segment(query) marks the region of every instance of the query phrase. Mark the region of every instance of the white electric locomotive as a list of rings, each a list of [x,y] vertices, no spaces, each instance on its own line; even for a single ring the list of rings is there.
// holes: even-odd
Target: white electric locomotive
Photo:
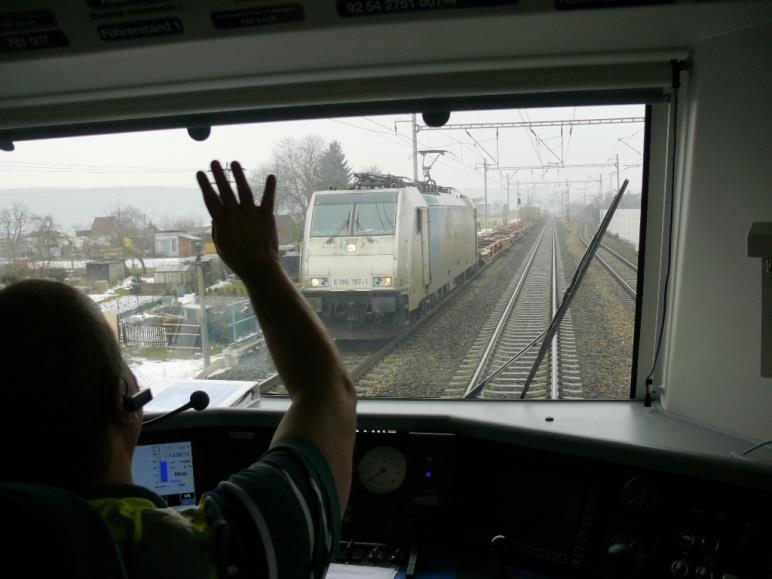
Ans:
[[[390,176],[360,176],[359,184],[370,188],[318,191],[313,194],[306,216],[301,271],[301,281],[303,294],[325,323],[333,336],[340,339],[379,339],[391,336],[439,300],[478,266],[475,207],[468,198],[450,189],[437,187],[432,183],[415,183]]]

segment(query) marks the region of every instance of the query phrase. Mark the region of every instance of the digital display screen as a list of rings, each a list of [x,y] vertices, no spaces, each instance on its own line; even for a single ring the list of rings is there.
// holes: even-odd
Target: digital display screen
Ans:
[[[196,505],[192,448],[191,441],[143,445],[136,447],[132,463],[132,468],[134,483],[150,490],[163,497],[169,506],[178,509],[190,507]]]

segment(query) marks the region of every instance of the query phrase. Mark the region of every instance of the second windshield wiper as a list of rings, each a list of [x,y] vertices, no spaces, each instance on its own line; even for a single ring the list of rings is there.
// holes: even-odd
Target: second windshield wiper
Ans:
[[[325,243],[329,244],[333,242],[335,237],[339,236],[343,231],[348,229],[350,221],[350,214],[338,229],[332,234],[328,238]]]

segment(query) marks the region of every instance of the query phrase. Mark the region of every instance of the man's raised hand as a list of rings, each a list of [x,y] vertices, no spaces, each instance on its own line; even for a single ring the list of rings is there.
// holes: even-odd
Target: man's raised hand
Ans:
[[[218,253],[226,264],[238,275],[243,278],[264,265],[279,262],[278,241],[275,219],[273,214],[276,182],[274,175],[268,175],[260,205],[256,205],[252,193],[240,164],[235,161],[230,164],[236,183],[238,199],[234,193],[219,162],[213,160],[211,168],[217,188],[216,192],[204,171],[197,172],[197,180],[203,194],[205,204],[212,218],[212,237]]]

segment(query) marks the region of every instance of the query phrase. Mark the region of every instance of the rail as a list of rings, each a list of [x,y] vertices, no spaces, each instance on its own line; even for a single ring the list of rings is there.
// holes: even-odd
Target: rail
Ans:
[[[526,279],[545,234],[547,226],[545,223],[540,233],[527,260],[524,268],[518,280],[505,308],[498,321],[494,330],[489,339],[479,363],[470,380],[465,390],[464,397],[467,397],[481,380],[483,373],[488,366],[496,345],[501,336],[504,326],[509,319],[511,313],[524,285]]]
[[[635,300],[637,293],[635,288],[631,286],[625,278],[607,261],[596,252],[595,258],[598,262],[633,300]],[[637,276],[637,266],[625,258],[620,254],[605,244],[601,242],[600,247],[611,254],[628,268]],[[589,243],[586,239],[584,233],[584,229],[582,228],[579,235],[583,244],[587,247]]]
[[[420,318],[406,327],[350,370],[352,381],[356,384],[396,349],[412,334],[440,311],[451,305],[463,294],[465,289],[492,264],[499,255],[514,245],[531,227],[516,227],[481,237],[480,266],[461,283],[455,287],[449,295],[423,314]],[[280,386],[282,381],[277,372],[255,385],[261,395],[268,393]],[[485,249],[494,247],[492,251],[486,252]],[[247,398],[246,404],[254,403]]]

